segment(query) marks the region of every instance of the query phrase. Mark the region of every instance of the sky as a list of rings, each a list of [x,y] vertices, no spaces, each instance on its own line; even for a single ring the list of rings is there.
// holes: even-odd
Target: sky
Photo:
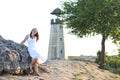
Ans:
[[[3,38],[7,39],[12,40],[15,42],[19,43],[24,39],[25,35],[30,33],[31,29],[35,27],[38,28],[39,33],[40,37],[39,44],[39,49],[40,53],[41,53],[45,56],[49,55],[48,54],[48,52],[50,28],[51,27],[50,22],[52,18],[55,18],[55,16],[50,14],[54,9],[62,7],[60,1],[66,1],[64,0],[0,0],[0,36],[1,34]],[[64,32],[65,50],[65,54],[68,56],[75,56],[86,55],[90,56],[91,55],[96,56],[96,52],[101,49],[101,35],[97,36],[85,38],[79,38],[74,35],[68,34],[68,29],[64,28]],[[109,52],[109,55],[113,55],[117,54],[116,51],[116,45],[112,44],[110,40],[107,40],[106,43],[106,51]]]

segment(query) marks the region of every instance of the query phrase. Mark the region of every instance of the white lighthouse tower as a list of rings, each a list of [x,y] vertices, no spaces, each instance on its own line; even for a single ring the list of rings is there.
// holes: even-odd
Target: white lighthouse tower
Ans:
[[[65,59],[65,55],[64,44],[64,35],[62,23],[62,20],[59,19],[58,16],[61,12],[62,11],[58,8],[56,8],[51,14],[55,15],[58,17],[56,19],[52,19],[51,22],[51,27],[50,34],[49,45],[48,56],[48,60],[50,60],[61,59],[59,60]]]

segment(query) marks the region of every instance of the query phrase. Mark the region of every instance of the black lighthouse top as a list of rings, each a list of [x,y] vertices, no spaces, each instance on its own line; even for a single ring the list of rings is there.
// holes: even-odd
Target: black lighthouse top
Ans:
[[[59,17],[61,13],[61,10],[58,8],[57,8],[52,12],[50,13],[53,15],[57,15],[55,16]]]
[[[52,15],[56,15],[57,17],[57,19],[54,20],[54,19],[51,20],[51,24],[61,24],[62,22],[58,17],[60,17],[61,13],[61,10],[58,8],[57,8],[52,12],[51,13]]]

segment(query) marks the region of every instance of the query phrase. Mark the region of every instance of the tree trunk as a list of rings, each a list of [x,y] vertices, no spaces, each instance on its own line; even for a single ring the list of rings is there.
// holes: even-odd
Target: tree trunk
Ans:
[[[101,49],[100,60],[100,66],[103,67],[102,65],[104,64],[105,58],[104,60],[105,52],[105,41],[106,39],[104,35],[102,37],[101,47],[102,45]]]

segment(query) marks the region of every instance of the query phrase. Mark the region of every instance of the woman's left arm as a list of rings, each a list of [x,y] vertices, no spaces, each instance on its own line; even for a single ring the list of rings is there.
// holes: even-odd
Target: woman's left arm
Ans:
[[[28,38],[29,35],[26,35],[24,39],[20,44],[24,44]]]

